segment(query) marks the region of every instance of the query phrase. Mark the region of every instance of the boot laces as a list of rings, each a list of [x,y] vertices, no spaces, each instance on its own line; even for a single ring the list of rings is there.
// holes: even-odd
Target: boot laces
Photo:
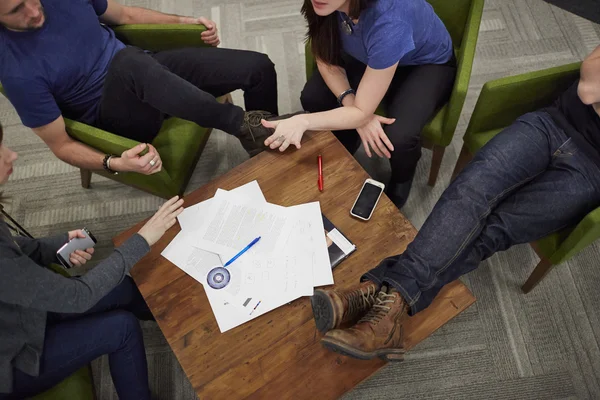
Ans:
[[[369,311],[364,317],[360,319],[358,323],[366,322],[375,325],[383,319],[387,314],[392,307],[385,304],[391,304],[395,302],[395,296],[387,294],[383,291],[380,291],[376,299],[375,303]]]
[[[272,114],[268,112],[262,111],[252,111],[245,113],[244,120],[244,122],[250,127],[256,127],[254,128],[261,126],[261,121],[262,119],[266,119],[273,116],[272,115]]]
[[[367,307],[372,305],[375,301],[376,290],[370,285],[365,292],[363,288],[357,289],[348,295],[348,307],[344,314],[344,319],[350,318],[354,318],[357,314],[361,312]]]

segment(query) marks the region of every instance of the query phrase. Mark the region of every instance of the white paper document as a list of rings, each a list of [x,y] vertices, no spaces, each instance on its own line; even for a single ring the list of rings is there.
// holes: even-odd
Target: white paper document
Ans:
[[[284,253],[283,245],[290,233],[293,221],[284,207],[266,203],[261,204],[241,197],[232,192],[223,191],[216,194],[211,203],[211,207],[206,218],[196,232],[194,243],[196,247],[219,254],[223,260],[228,260],[235,255],[257,237],[261,237],[260,241],[244,255],[257,254],[277,255]]]
[[[315,287],[333,284],[333,275],[328,251],[320,206],[319,202],[314,202],[290,207],[287,209],[295,214],[295,222],[285,247],[291,251],[304,254],[305,257],[304,262],[308,263],[307,268],[312,269],[312,286]],[[313,293],[312,287],[308,296]]]
[[[178,217],[182,230],[164,250],[162,255],[193,278],[202,284],[221,332],[227,331],[300,297],[312,295],[315,287],[334,283],[320,207],[318,202],[286,207],[267,203],[258,182],[254,181],[230,191],[218,189],[213,198],[186,208]],[[207,284],[207,276],[213,268],[220,267],[243,249],[259,235],[261,239],[226,268],[230,276],[229,282],[223,289],[214,289]]]
[[[196,230],[197,228],[207,216],[210,209],[212,199],[207,200],[185,208],[183,212],[178,217],[178,221],[183,231],[184,230]],[[231,192],[242,198],[258,203],[266,203],[266,200],[256,180],[232,190]],[[218,189],[217,193],[226,191],[222,189]]]

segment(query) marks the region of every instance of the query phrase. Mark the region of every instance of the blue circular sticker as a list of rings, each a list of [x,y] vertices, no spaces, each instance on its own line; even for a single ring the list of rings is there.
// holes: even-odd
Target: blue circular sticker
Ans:
[[[222,267],[217,267],[209,271],[207,278],[207,282],[209,286],[215,289],[221,289],[227,286],[230,281],[230,272],[226,268]]]

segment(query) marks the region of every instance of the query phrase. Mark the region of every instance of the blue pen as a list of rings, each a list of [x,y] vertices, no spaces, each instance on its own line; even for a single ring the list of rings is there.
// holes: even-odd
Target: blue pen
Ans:
[[[260,235],[259,237],[256,238],[248,245],[238,253],[235,256],[225,263],[224,267],[226,267],[232,263],[244,253],[247,251],[261,239]]]

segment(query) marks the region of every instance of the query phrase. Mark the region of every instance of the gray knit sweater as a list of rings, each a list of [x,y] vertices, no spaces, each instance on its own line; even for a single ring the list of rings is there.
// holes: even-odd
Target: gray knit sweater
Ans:
[[[68,239],[67,234],[41,239],[32,239],[21,237],[13,238],[5,223],[0,220],[0,393],[8,393],[12,392],[13,374],[14,367],[30,375],[38,376],[40,358],[44,342],[47,312],[81,313],[89,309],[111,290],[119,284],[134,264],[149,251],[148,243],[138,234],[134,235],[108,257],[82,277],[74,278],[64,277],[44,267],[56,261],[56,252]]]

